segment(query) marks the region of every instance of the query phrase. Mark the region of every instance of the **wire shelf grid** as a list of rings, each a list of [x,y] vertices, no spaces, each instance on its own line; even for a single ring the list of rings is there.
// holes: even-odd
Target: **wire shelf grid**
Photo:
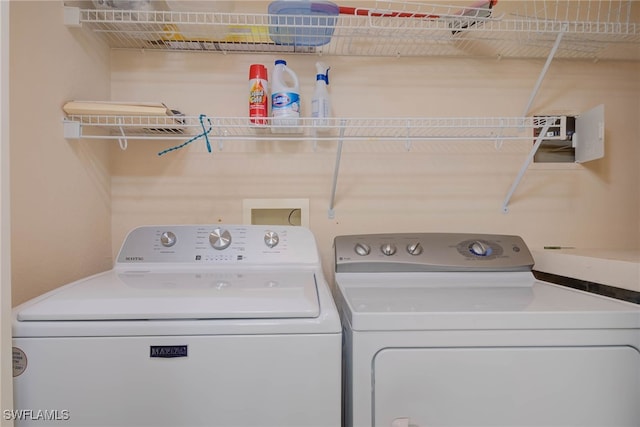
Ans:
[[[182,116],[178,118],[151,116],[127,116],[71,115],[65,118],[65,122],[79,124],[79,132],[72,137],[92,139],[185,139],[207,132],[210,138],[226,141],[241,140],[309,140],[313,141],[330,140],[374,141],[381,140],[394,141],[451,140],[531,140],[535,129],[541,129],[547,124],[559,126],[562,116],[528,117],[484,117],[392,118],[337,118],[323,119],[322,123],[312,118],[298,118],[294,124],[283,125],[276,122],[274,118],[265,118],[265,125],[255,125],[246,117],[235,117],[207,118],[203,121],[201,116]]]
[[[545,57],[558,33],[564,33],[563,45],[555,56],[565,58],[640,60],[640,28],[638,7],[633,1],[595,0],[558,1],[554,0],[519,2],[520,10],[501,11],[502,1],[492,9],[436,5],[391,0],[377,2],[375,7],[362,16],[358,10],[352,15],[343,14],[331,19],[309,16],[303,20],[282,20],[282,15],[203,12],[113,10],[79,9],[78,25],[87,27],[106,38],[111,47],[120,48],[259,53],[301,53],[323,55],[377,56],[486,56],[509,57]],[[305,43],[278,44],[274,42],[276,25],[279,32],[295,36],[304,35]]]

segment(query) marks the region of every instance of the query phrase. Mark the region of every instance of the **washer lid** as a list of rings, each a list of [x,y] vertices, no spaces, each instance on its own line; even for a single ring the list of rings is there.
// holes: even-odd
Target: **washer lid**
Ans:
[[[313,318],[319,315],[319,307],[315,276],[312,271],[244,271],[188,272],[117,272],[112,270],[70,284],[55,290],[27,305],[17,313],[17,320],[22,321],[142,320],[177,319],[249,319],[272,318]]]
[[[428,275],[438,279],[432,280],[416,275],[405,278],[400,275],[378,275],[370,281],[358,282],[363,277],[339,276],[338,283],[341,295],[347,303],[343,305],[344,314],[354,330],[366,331],[387,330],[403,331],[418,330],[541,329],[592,329],[615,328],[640,328],[640,306],[536,280],[528,273],[480,273],[475,275],[476,280],[461,281],[450,279],[456,275]],[[504,276],[513,280],[513,287],[500,278]]]

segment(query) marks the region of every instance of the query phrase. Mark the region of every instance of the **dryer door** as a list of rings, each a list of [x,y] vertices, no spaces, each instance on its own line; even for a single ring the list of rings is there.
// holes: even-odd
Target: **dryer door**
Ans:
[[[374,425],[382,427],[409,425],[413,427],[442,426],[636,426],[640,424],[640,354],[636,349],[626,346],[588,346],[584,347],[515,347],[471,348],[391,348],[380,351],[374,359]]]

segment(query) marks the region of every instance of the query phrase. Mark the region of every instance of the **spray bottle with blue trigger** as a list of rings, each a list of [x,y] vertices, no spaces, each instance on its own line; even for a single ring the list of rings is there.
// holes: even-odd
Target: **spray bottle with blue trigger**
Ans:
[[[316,65],[317,72],[316,77],[316,83],[312,99],[312,118],[314,118],[313,122],[315,126],[328,126],[328,119],[331,115],[331,107],[330,98],[328,90],[329,81],[328,74],[330,67],[326,64],[322,62],[317,62]]]

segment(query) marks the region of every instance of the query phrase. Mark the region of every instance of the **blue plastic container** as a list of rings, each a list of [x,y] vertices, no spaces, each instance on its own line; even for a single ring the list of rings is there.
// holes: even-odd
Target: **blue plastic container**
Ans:
[[[339,10],[337,5],[329,1],[280,0],[269,3],[268,10],[270,17],[270,37],[276,44],[283,45],[306,46],[321,46],[329,43],[333,34]]]

